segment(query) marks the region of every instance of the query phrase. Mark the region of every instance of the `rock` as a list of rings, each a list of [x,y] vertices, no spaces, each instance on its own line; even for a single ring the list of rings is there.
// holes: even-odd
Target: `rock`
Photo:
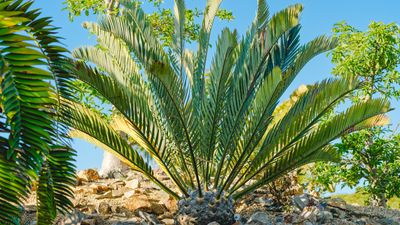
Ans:
[[[174,225],[175,224],[175,220],[173,219],[166,218],[166,219],[161,220],[162,224],[169,225]]]
[[[97,211],[100,215],[104,215],[109,214],[112,212],[110,205],[106,202],[100,202],[97,207]]]
[[[167,209],[164,204],[161,204],[152,202],[151,205],[151,212],[152,212],[158,215],[163,214],[166,210],[167,212]]]
[[[138,210],[150,213],[154,213],[158,215],[163,214],[167,209],[164,204],[160,204],[142,195],[133,195],[127,202],[125,206],[127,209],[133,212]]]
[[[109,191],[101,195],[95,197],[95,199],[99,199],[112,198],[113,197],[112,192],[113,191]]]
[[[90,187],[93,194],[100,194],[108,191],[111,190],[111,187],[103,185],[93,184],[92,184],[88,187]]]
[[[274,205],[274,203],[273,199],[269,198],[259,197],[254,200],[259,203],[263,206],[269,207],[273,205]]]
[[[125,186],[125,182],[121,180],[115,180],[115,181],[109,184],[112,190],[113,189],[119,189]]]
[[[386,225],[400,225],[400,223],[395,221],[396,220],[394,220],[390,218],[383,218],[378,220],[379,224]]]
[[[342,210],[335,208],[331,208],[330,210],[334,217],[336,217],[342,219],[346,218],[346,213]]]
[[[95,205],[88,205],[82,208],[78,208],[83,212],[85,212],[85,214],[89,214],[90,215],[98,212],[97,211],[97,210]]]
[[[134,195],[137,194],[136,190],[130,190],[132,191],[128,191],[124,193],[124,198],[130,198]]]
[[[293,203],[298,209],[302,210],[307,206],[308,206],[310,202],[309,198],[307,194],[305,194],[298,196],[294,196],[293,199]]]
[[[138,212],[138,216],[142,218],[147,222],[149,222],[150,225],[155,225],[160,224],[160,223],[156,217],[156,216],[153,215],[139,210]]]
[[[125,187],[132,189],[135,189],[140,188],[140,183],[138,179],[133,179],[129,181],[128,180],[125,184]]]
[[[118,198],[124,196],[124,192],[125,193],[123,190],[119,189],[120,190],[114,190],[110,191],[112,192],[112,198]]]
[[[207,224],[210,225],[221,225],[217,222],[213,221],[213,222]]]
[[[77,178],[86,182],[91,182],[96,181],[100,179],[100,177],[97,171],[93,169],[87,169],[85,170],[79,171],[77,175]]]
[[[277,224],[278,223],[283,223],[284,221],[284,217],[282,216],[277,216],[275,220]]]
[[[346,209],[347,204],[343,199],[339,198],[333,198],[331,199],[330,199],[327,201],[328,205],[341,208]]]
[[[94,219],[86,219],[84,220],[79,224],[84,225],[96,225],[96,220]]]
[[[361,218],[363,219],[359,219],[354,222],[358,225],[367,225],[367,221],[366,223],[365,219]]]
[[[178,210],[178,206],[177,201],[176,199],[170,196],[168,199],[161,200],[161,203],[164,204],[167,209],[171,212],[176,212]]]
[[[319,215],[318,221],[322,223],[329,223],[333,220],[333,216],[331,212],[327,211],[322,211]]]
[[[80,222],[85,219],[86,219],[86,215],[82,213],[78,210],[75,210],[69,214],[66,215],[64,219],[64,225],[73,225],[80,224]]]
[[[255,212],[250,218],[247,223],[249,225],[270,225],[270,224],[272,225],[272,223],[269,218],[267,214],[264,212]]]
[[[309,206],[305,207],[300,215],[300,216],[306,220],[308,220],[312,222],[317,222],[318,217],[320,217],[320,210],[315,206]]]

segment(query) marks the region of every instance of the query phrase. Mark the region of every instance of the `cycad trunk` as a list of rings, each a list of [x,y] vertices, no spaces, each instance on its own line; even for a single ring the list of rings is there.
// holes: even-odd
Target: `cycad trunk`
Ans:
[[[176,218],[179,225],[189,225],[204,224],[208,224],[214,221],[221,225],[231,225],[235,222],[234,219],[234,209],[233,200],[224,198],[217,199],[217,193],[212,191],[204,192],[204,196],[200,198],[198,196],[198,190],[191,193],[189,197],[184,199],[180,200],[178,205],[179,209]]]

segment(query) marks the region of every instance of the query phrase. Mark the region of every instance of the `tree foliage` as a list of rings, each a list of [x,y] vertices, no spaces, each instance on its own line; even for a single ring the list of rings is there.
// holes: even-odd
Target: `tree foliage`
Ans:
[[[335,65],[332,74],[342,77],[354,77],[363,83],[363,87],[352,95],[350,100],[354,102],[366,101],[375,95],[391,99],[398,99],[400,95],[400,74],[398,70],[400,62],[400,33],[399,26],[393,23],[387,24],[372,22],[369,26],[367,31],[362,32],[345,23],[338,23],[333,30],[338,40],[338,46],[332,52],[332,61]],[[400,154],[393,146],[398,144],[398,139],[386,129],[371,129],[343,137],[338,145],[341,152],[342,158],[340,163],[317,164],[312,173],[314,177],[313,181],[317,184],[322,184],[325,190],[333,191],[334,187],[340,182],[351,187],[355,187],[362,182],[362,186],[371,196],[371,203],[385,207],[387,198],[399,194],[392,187],[398,184],[398,180],[394,177],[399,175],[393,167],[398,161]],[[365,157],[369,159],[366,162]]]
[[[360,81],[366,83],[360,92],[356,93],[356,99],[364,98],[372,95],[376,93],[391,98],[400,98],[400,74],[397,67],[400,63],[400,27],[394,23],[385,24],[381,22],[371,22],[367,31],[361,31],[345,23],[339,23],[334,26],[333,31],[338,40],[339,44],[332,52],[332,61],[335,65],[332,71],[333,74],[339,76],[348,76],[357,77]]]
[[[174,33],[174,27],[175,19],[173,14],[173,10],[164,6],[166,4],[161,0],[136,0],[132,2],[138,6],[145,4],[149,5],[151,9],[146,18],[151,25],[154,33],[162,42],[166,46],[170,46],[173,42],[172,38]],[[89,15],[91,11],[95,14],[104,14],[110,7],[114,7],[112,14],[118,14],[119,1],[95,0],[66,0],[64,3],[69,11],[70,20],[76,16],[80,16],[82,12],[86,15]],[[204,11],[197,8],[190,9],[186,8],[185,12],[184,37],[185,41],[191,42],[197,40],[201,26],[198,22],[199,18],[204,15]],[[234,19],[232,12],[224,9],[219,9],[216,16],[222,20],[230,21]]]
[[[75,170],[72,163],[74,154],[73,150],[69,148],[66,133],[66,127],[58,121],[58,112],[62,104],[58,97],[71,97],[68,87],[69,73],[66,66],[68,62],[64,55],[66,51],[58,41],[56,34],[56,28],[50,25],[50,18],[41,17],[38,10],[30,8],[32,1],[15,0],[11,1],[1,0],[0,5],[0,145],[0,218],[1,224],[20,224],[19,219],[22,208],[22,203],[30,192],[33,183],[37,183],[38,224],[51,224],[57,212],[65,212],[73,206],[69,199],[72,195],[72,186],[74,182]]]
[[[386,200],[395,196],[400,197],[400,191],[398,187],[400,186],[400,134],[394,132],[386,128],[373,128],[375,129],[366,130],[344,136],[341,142],[336,145],[337,146],[342,158],[341,162],[332,166],[327,170],[322,164],[317,165],[316,172],[318,175],[317,182],[326,186],[330,186],[333,182],[337,184],[341,183],[353,188],[358,187],[361,181],[362,185],[361,190],[370,195],[369,203],[373,205],[386,206]]]
[[[123,0],[118,16],[102,16],[97,23],[85,23],[85,27],[97,36],[99,47],[91,46],[76,49],[72,54],[78,59],[75,63],[75,74],[78,79],[89,85],[111,103],[117,112],[111,123],[104,119],[94,111],[77,102],[70,102],[73,107],[67,108],[66,122],[82,137],[111,152],[176,198],[188,197],[191,190],[195,190],[200,198],[206,190],[216,190],[217,198],[226,197],[238,198],[300,166],[315,161],[337,159],[336,148],[329,143],[343,134],[375,125],[385,118],[383,114],[391,109],[385,99],[371,99],[350,106],[327,123],[321,121],[324,116],[336,103],[360,87],[360,83],[353,79],[328,79],[302,89],[292,101],[280,107],[279,102],[283,94],[305,64],[318,54],[331,50],[337,42],[325,36],[318,37],[302,46],[299,39],[301,5],[297,4],[284,9],[271,16],[266,1],[259,0],[257,15],[246,34],[241,39],[235,30],[224,29],[218,39],[210,69],[206,68],[212,25],[222,1],[208,0],[198,38],[198,47],[196,53],[185,48],[185,1],[176,0],[174,10],[175,23],[171,46],[166,48],[155,33],[147,16],[138,5]],[[180,192],[175,192],[154,176],[152,166],[122,137],[121,133],[128,136],[146,152],[171,179]]]

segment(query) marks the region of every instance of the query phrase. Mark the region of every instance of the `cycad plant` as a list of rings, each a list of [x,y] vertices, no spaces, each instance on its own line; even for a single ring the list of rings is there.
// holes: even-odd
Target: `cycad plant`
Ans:
[[[51,224],[58,212],[65,212],[70,210],[72,206],[71,200],[75,173],[73,162],[74,151],[68,147],[68,140],[66,136],[66,127],[57,121],[57,113],[61,107],[58,96],[70,97],[68,86],[69,75],[66,67],[69,63],[63,55],[66,51],[60,44],[56,35],[56,29],[50,25],[51,19],[44,17],[40,17],[40,12],[36,9],[29,9],[34,1],[10,0],[12,1],[0,0],[0,162],[0,224],[21,224],[20,218],[24,200],[31,191],[33,185],[36,185],[37,207],[37,224]]]
[[[102,16],[97,23],[84,23],[85,27],[97,36],[98,46],[78,48],[74,53],[77,78],[89,85],[109,101],[116,113],[112,124],[105,120],[97,113],[73,101],[66,117],[66,122],[75,129],[74,134],[93,142],[113,153],[133,168],[154,182],[171,195],[179,199],[178,219],[192,217],[196,224],[206,224],[212,220],[226,225],[233,222],[233,201],[295,168],[314,161],[336,159],[336,152],[330,143],[342,134],[375,125],[389,109],[388,103],[381,99],[374,99],[349,106],[327,122],[322,118],[350,93],[363,85],[352,79],[328,79],[299,91],[296,98],[279,106],[282,96],[305,64],[315,56],[334,47],[335,41],[323,35],[302,46],[299,42],[299,17],[302,10],[302,5],[293,5],[271,16],[264,0],[259,0],[256,18],[245,35],[239,39],[237,32],[226,29],[222,31],[214,48],[215,53],[209,69],[206,68],[211,28],[221,0],[208,0],[198,42],[198,50],[194,52],[184,48],[184,17],[185,5],[183,0],[176,0],[174,8],[175,14],[175,30],[174,43],[170,48],[163,47],[154,35],[141,9],[124,1],[118,16]],[[145,151],[169,177],[176,187],[170,188],[153,174],[153,166],[145,161],[131,145],[131,139]]]

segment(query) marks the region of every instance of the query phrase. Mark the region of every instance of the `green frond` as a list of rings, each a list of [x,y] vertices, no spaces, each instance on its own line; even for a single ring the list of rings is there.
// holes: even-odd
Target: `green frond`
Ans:
[[[281,107],[277,107],[278,112],[285,114],[278,119],[280,120],[273,120],[269,125],[270,127],[264,135],[262,140],[258,146],[259,150],[255,155],[246,169],[246,171],[255,171],[262,165],[267,163],[279,152],[283,152],[288,149],[301,138],[307,136],[311,129],[315,127],[320,121],[323,116],[335,107],[337,103],[344,99],[347,95],[353,91],[358,87],[358,83],[353,80],[339,79],[329,79],[319,83],[318,83],[306,89],[299,95],[297,94],[297,98],[295,102],[291,104],[283,104],[288,107],[284,112]],[[297,89],[295,93],[300,93]],[[240,178],[241,180],[244,175]]]
[[[193,89],[192,93],[195,94],[193,98],[195,103],[193,104],[199,105],[201,101],[202,97],[204,93],[204,86],[205,68],[209,46],[209,42],[211,31],[214,21],[216,15],[221,4],[222,0],[207,0],[206,6],[204,11],[204,15],[201,29],[200,30],[198,44],[198,48],[196,56],[196,61],[195,68],[193,76]]]
[[[257,15],[256,19],[257,23],[257,27],[259,31],[264,31],[268,20],[270,15],[269,8],[269,7],[266,1],[264,0],[258,0]]]
[[[203,166],[205,179],[209,179],[211,174],[210,172],[212,164],[215,146],[216,147],[220,131],[219,122],[223,117],[224,110],[226,102],[226,98],[231,81],[232,82],[231,78],[232,69],[234,64],[233,63],[235,59],[233,54],[237,44],[237,37],[236,32],[232,32],[227,29],[224,29],[217,43],[217,52],[212,62],[210,73],[206,83],[206,91],[207,97],[204,104],[202,115],[205,115],[202,130],[202,148],[201,153],[203,153],[202,157],[204,157],[206,165]]]
[[[298,55],[297,55],[293,64],[289,66],[285,73],[285,82],[281,86],[288,86],[294,79],[305,65],[312,59],[316,56],[320,54],[328,51],[333,49],[337,44],[337,40],[323,35],[314,39],[300,47]]]
[[[37,167],[36,163],[41,164],[40,157],[37,152],[31,152],[26,155],[17,154],[15,159],[7,159],[6,154],[9,150],[8,140],[0,136],[0,206],[1,210],[0,215],[0,220],[5,223],[12,224],[19,224],[19,220],[22,209],[23,200],[26,198],[30,191],[31,184],[32,184],[31,180],[37,179]],[[34,157],[31,159],[28,157]]]
[[[158,184],[163,189],[173,196],[177,197],[177,194],[161,183],[154,177],[151,166],[147,163],[144,160],[130,145],[109,123],[98,114],[77,103],[70,102],[69,108],[65,109],[69,113],[65,117],[65,123],[77,130],[87,135],[86,139],[90,140],[96,144],[100,144],[106,150],[112,149],[111,153],[115,154],[119,158],[125,162],[133,169],[140,172],[144,175]],[[81,133],[80,136],[84,136]],[[135,141],[139,141],[137,138]]]
[[[156,106],[161,108],[160,113],[161,120],[173,120],[170,124],[170,131],[172,136],[178,144],[182,157],[187,149],[192,160],[192,164],[195,165],[194,156],[194,145],[192,140],[194,135],[190,134],[191,118],[184,110],[186,101],[185,100],[187,94],[183,85],[184,81],[175,74],[170,61],[163,49],[154,39],[149,24],[145,21],[144,14],[141,9],[127,10],[122,12],[120,17],[106,17],[101,20],[99,24],[102,29],[109,32],[113,32],[115,36],[124,41],[132,52],[136,56],[147,73],[148,81],[153,91]],[[197,166],[194,166],[195,174],[197,174]],[[186,173],[190,173],[188,169]]]
[[[182,58],[184,53],[184,45],[185,41],[184,37],[185,29],[185,4],[184,0],[175,0],[174,3],[174,24],[175,24],[174,28],[175,32],[174,39],[174,47],[178,53],[181,57],[180,61],[182,62]]]
[[[48,168],[51,176],[52,182],[53,194],[56,208],[59,213],[64,214],[69,213],[73,208],[73,204],[71,200],[74,196],[73,188],[76,183],[76,168],[75,163],[76,151],[68,146],[52,145],[50,153],[48,156],[47,161]]]
[[[56,207],[54,197],[53,182],[51,172],[46,163],[42,166],[39,178],[37,192],[37,206],[38,210],[37,217],[38,224],[43,225],[47,224],[51,224],[56,216]]]
[[[233,179],[237,176],[241,169],[248,161],[254,150],[262,138],[272,119],[272,115],[277,104],[278,99],[274,96],[279,83],[282,78],[282,70],[277,66],[261,83],[260,89],[257,92],[246,116],[246,124],[240,138],[242,142],[235,151],[235,155],[231,156],[231,160],[229,160],[226,167],[231,171],[224,186],[229,186]]]
[[[328,122],[322,119],[340,102],[360,87],[356,80],[328,79],[314,85],[302,86],[291,95],[290,99],[279,105],[283,95],[304,66],[314,57],[335,47],[337,41],[323,35],[301,46],[299,17],[302,10],[302,5],[293,5],[271,16],[265,0],[259,0],[256,18],[244,36],[240,39],[236,32],[224,29],[217,40],[215,55],[212,59],[210,68],[206,69],[211,29],[222,0],[208,0],[198,41],[198,49],[195,54],[184,48],[185,5],[183,0],[176,0],[174,5],[175,31],[172,48],[164,47],[155,37],[145,15],[137,4],[122,1],[123,6],[119,16],[103,16],[98,23],[85,23],[86,28],[98,37],[98,46],[77,49],[74,54],[79,60],[73,62],[76,78],[91,86],[113,106],[114,114],[112,121],[108,123],[82,106],[67,108],[65,113],[69,117],[69,125],[75,129],[71,134],[82,137],[115,154],[132,167],[147,176],[169,193],[177,197],[186,197],[195,189],[201,199],[203,190],[218,189],[217,198],[233,196],[237,198],[277,178],[287,172],[310,162],[337,159],[336,149],[329,144],[343,134],[388,122],[383,114],[389,110],[387,102],[378,99],[354,105]],[[179,196],[152,176],[152,168],[139,156],[141,151],[145,152],[170,178],[183,195]],[[124,137],[133,142],[138,148],[132,148]]]
[[[55,142],[67,144],[66,127],[57,121],[59,105],[58,96],[71,97],[70,84],[71,79],[67,59],[64,55],[67,51],[61,44],[54,34],[57,28],[53,27],[49,18],[41,17],[39,11],[35,9],[29,9],[34,1],[24,1],[20,0],[8,1],[2,0],[0,4],[0,68],[2,76],[0,91],[1,95],[0,112],[0,132],[2,132],[0,156],[0,209],[0,221],[12,224],[19,224],[19,216],[24,198],[30,193],[32,181],[39,181],[41,196],[39,203],[39,207],[51,206],[52,210],[42,211],[39,216],[38,224],[49,224],[54,218],[59,208],[69,207],[73,204],[69,200],[55,202],[52,197],[54,189],[46,187],[46,182],[52,180],[51,173],[47,173],[45,168],[51,151],[51,145]]]
[[[270,176],[274,176],[296,167],[315,161],[314,156],[318,156],[317,152],[322,149],[331,142],[342,135],[353,130],[355,126],[361,123],[365,123],[366,120],[384,114],[390,110],[388,101],[382,99],[375,99],[360,103],[352,106],[345,111],[336,116],[327,122],[315,127],[305,136],[296,141],[289,149],[276,153],[268,162],[254,172],[249,174],[246,180],[247,181],[259,173],[264,173],[263,178],[256,181],[254,185],[247,187],[235,194],[235,197],[238,197],[254,188],[269,182]],[[373,126],[376,124],[371,122],[369,125]],[[237,185],[238,188],[241,185]]]
[[[298,18],[302,9],[302,5],[295,5],[285,9],[272,16],[265,29],[257,39],[252,43],[249,52],[242,52],[246,55],[243,62],[245,63],[241,68],[244,70],[236,70],[234,76],[236,81],[233,85],[231,94],[227,108],[227,118],[222,125],[223,134],[221,136],[221,144],[223,149],[220,155],[221,159],[218,163],[218,168],[216,174],[215,186],[217,186],[222,169],[225,164],[226,155],[232,155],[235,147],[238,145],[239,138],[245,125],[245,116],[248,111],[250,104],[254,99],[255,93],[259,87],[261,79],[270,73],[273,68],[267,66],[266,60],[272,58],[273,51],[278,45],[280,38],[287,32],[298,25],[299,21]],[[282,93],[277,93],[276,97],[279,98]],[[284,88],[280,87],[281,91]]]
[[[84,27],[90,32],[96,35],[99,46],[97,46],[98,49],[103,51],[105,55],[106,54],[111,56],[112,60],[108,61],[118,66],[119,70],[130,76],[138,76],[139,74],[140,67],[132,58],[130,54],[130,50],[125,42],[119,38],[115,37],[112,32],[107,32],[100,28],[98,24],[89,22],[85,22]],[[72,55],[77,58],[90,61],[97,61],[100,60],[95,58],[97,57],[82,54],[82,50],[78,49],[74,51],[73,50]],[[108,68],[103,66],[102,68]],[[135,78],[137,80],[141,79]]]

